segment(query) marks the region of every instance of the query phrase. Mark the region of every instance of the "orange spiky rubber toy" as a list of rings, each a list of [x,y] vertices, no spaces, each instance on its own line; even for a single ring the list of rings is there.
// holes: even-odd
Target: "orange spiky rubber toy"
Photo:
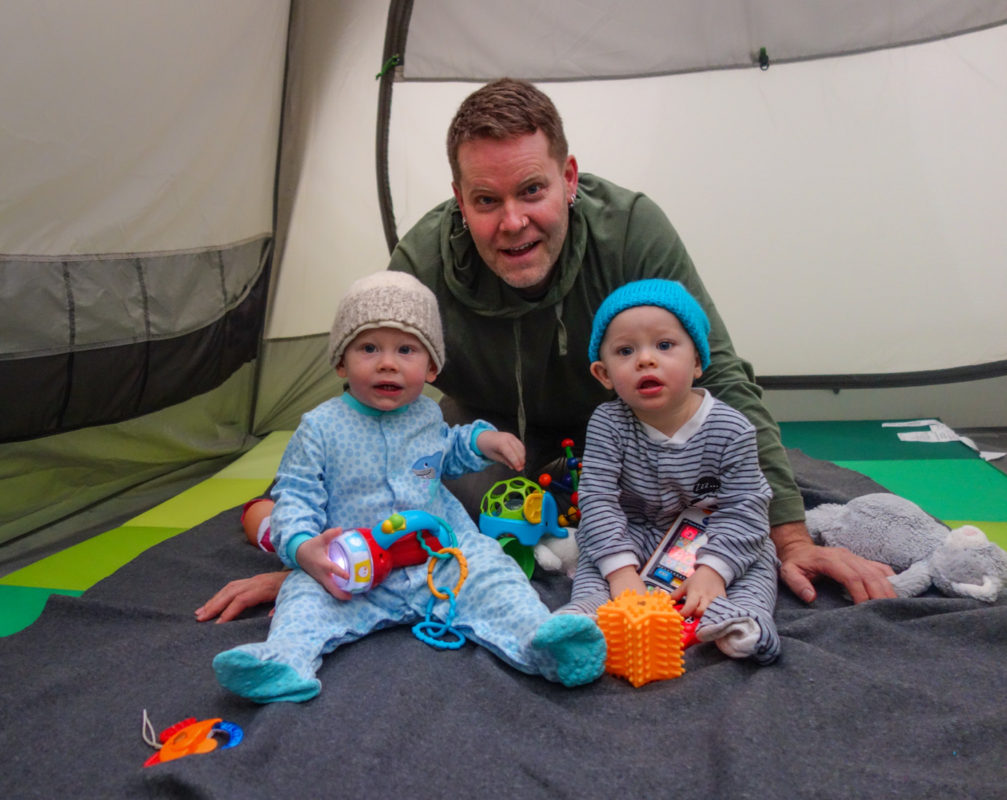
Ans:
[[[670,597],[662,591],[641,594],[628,590],[599,608],[597,622],[605,637],[607,646],[606,672],[628,679],[635,688],[652,681],[678,677],[684,673],[683,620]]]

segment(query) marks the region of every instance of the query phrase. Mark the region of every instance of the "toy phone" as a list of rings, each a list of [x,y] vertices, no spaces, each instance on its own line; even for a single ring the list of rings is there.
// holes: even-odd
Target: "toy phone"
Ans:
[[[644,583],[670,592],[674,591],[694,571],[697,551],[707,542],[708,536],[705,530],[710,511],[694,507],[689,507],[679,515],[651,556],[641,573]]]

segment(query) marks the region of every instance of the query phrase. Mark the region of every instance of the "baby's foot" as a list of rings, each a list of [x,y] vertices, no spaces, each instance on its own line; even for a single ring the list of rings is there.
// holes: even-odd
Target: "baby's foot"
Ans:
[[[241,696],[259,703],[284,701],[291,702],[303,702],[318,695],[322,684],[316,679],[306,679],[299,675],[293,667],[278,661],[261,660],[240,648],[235,648],[218,654],[212,662],[218,680],[224,687]]]
[[[718,648],[727,656],[739,659],[751,657],[755,662],[764,665],[771,663],[779,656],[780,642],[774,627],[767,630],[754,617],[740,617],[704,625],[700,622],[696,630],[696,638],[703,642],[714,641]]]
[[[551,615],[537,630],[531,644],[534,648],[547,651],[555,661],[555,677],[549,669],[542,673],[551,680],[556,680],[569,687],[591,683],[603,674],[606,654],[606,645],[603,633],[591,617],[572,614]]]

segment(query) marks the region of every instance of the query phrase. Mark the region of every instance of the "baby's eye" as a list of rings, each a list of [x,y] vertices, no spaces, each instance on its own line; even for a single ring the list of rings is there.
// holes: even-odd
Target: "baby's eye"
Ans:
[[[616,354],[623,357],[631,355],[634,349],[630,346],[623,346],[616,349]]]
[[[657,346],[658,349],[664,351],[670,350],[672,346],[672,342],[666,340],[658,343]]]
[[[414,346],[406,344],[399,347],[399,353],[403,355],[408,355],[416,351],[416,349]]]
[[[364,353],[371,354],[377,352],[377,347],[372,343],[364,343],[361,348]]]

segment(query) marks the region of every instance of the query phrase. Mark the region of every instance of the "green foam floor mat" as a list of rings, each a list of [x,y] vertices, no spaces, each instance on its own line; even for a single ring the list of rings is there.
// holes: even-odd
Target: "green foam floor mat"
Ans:
[[[79,596],[81,592],[68,590],[4,585],[0,585],[0,636],[7,636],[23,629],[35,621],[42,612],[49,597],[55,593],[73,596]]]
[[[41,613],[47,599],[53,592],[77,596],[151,547],[266,492],[273,480],[291,432],[272,433],[218,473],[128,521],[121,526],[69,547],[0,578],[0,635],[8,635],[30,625]]]
[[[214,476],[201,482],[131,520],[129,525],[164,527],[179,527],[185,530],[195,526],[266,491],[272,479],[230,479]]]
[[[26,627],[38,617],[51,593],[77,596],[150,547],[264,493],[270,485],[292,432],[275,432],[212,477],[115,528],[0,578],[0,635],[8,635]],[[1007,548],[1007,477],[960,442],[924,443],[898,440],[899,428],[884,428],[881,421],[796,422],[780,424],[785,445],[867,475],[894,492],[911,500],[952,527],[971,523],[982,529],[991,540]]]
[[[941,519],[966,519],[986,521],[1007,521],[1007,476],[977,457],[973,460],[909,461],[836,461],[838,465],[865,474],[890,490],[916,503],[930,513]]]
[[[830,461],[913,460],[978,459],[978,454],[961,442],[906,442],[897,438],[900,432],[926,430],[928,426],[908,428],[884,427],[882,420],[865,421],[801,422],[780,423],[781,435],[786,447],[798,449],[811,457]]]
[[[1007,550],[1007,522],[995,522],[984,520],[979,520],[971,519],[967,520],[953,519],[943,519],[942,521],[951,528],[956,528],[966,525],[972,525],[982,530],[990,541]]]
[[[24,567],[0,579],[0,584],[53,589],[84,591],[150,547],[187,529],[183,527],[147,527],[126,525],[98,535]]]

